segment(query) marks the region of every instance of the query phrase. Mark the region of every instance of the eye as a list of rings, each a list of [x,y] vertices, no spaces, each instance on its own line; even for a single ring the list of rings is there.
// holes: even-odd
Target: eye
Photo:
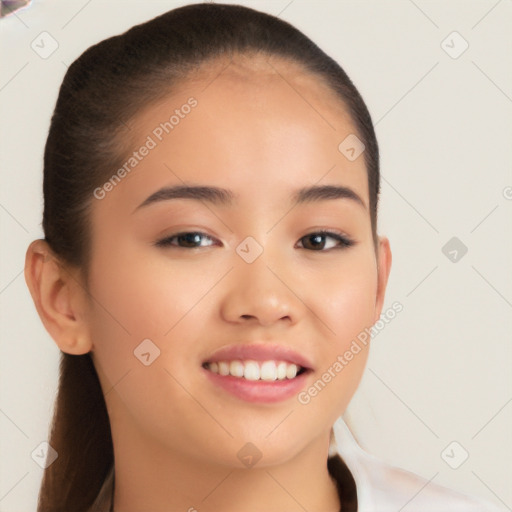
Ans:
[[[350,247],[354,245],[354,241],[339,233],[332,231],[322,230],[317,232],[313,232],[301,238],[301,241],[306,240],[307,244],[303,244],[304,248],[318,252],[326,252],[332,249],[342,249]],[[326,242],[321,240],[329,237],[339,243],[325,250]]]
[[[354,245],[354,241],[338,232],[325,230],[321,230],[309,234],[301,238],[300,242],[305,241],[303,248],[317,252],[326,252],[332,249],[340,249],[347,248]],[[215,240],[202,232],[193,231],[195,232],[182,232],[171,235],[154,243],[159,247],[172,247],[186,249],[192,249],[214,245],[214,243],[206,244],[201,244],[201,240],[208,240],[213,242]],[[326,242],[321,239],[329,238],[338,243],[326,248]]]
[[[206,234],[199,232],[180,232],[160,240],[155,243],[156,246],[161,247],[195,248],[204,247],[206,245],[197,245],[203,239],[214,240]],[[174,243],[175,240],[178,243]]]

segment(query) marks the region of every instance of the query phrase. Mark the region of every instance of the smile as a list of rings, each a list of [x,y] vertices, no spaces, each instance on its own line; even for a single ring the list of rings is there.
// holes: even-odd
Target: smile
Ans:
[[[207,382],[213,386],[215,399],[237,399],[252,403],[274,403],[290,399],[304,389],[307,381],[313,373],[313,363],[305,356],[290,346],[273,343],[244,343],[239,341],[222,347],[205,357],[201,363],[203,372]]]
[[[278,380],[293,379],[306,371],[306,369],[293,363],[282,361],[269,360],[265,361],[245,360],[233,360],[231,361],[221,361],[204,363],[203,367],[213,373],[222,376],[231,376],[252,381],[265,381],[270,382]]]

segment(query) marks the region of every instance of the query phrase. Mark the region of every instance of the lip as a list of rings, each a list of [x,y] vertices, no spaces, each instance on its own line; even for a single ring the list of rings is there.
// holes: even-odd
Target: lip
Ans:
[[[224,347],[217,350],[202,363],[212,362],[242,360],[269,361],[271,360],[282,361],[295,364],[308,370],[312,370],[312,363],[304,356],[292,349],[283,345],[259,344],[251,344],[249,345],[237,344]]]
[[[296,364],[306,370],[292,379],[287,379],[271,381],[265,381],[261,380],[253,381],[228,375],[224,376],[212,372],[202,366],[202,370],[210,382],[236,397],[250,403],[274,403],[286,400],[298,394],[305,386],[306,380],[312,372],[312,364],[308,359],[289,347],[273,344],[253,344],[247,345],[237,344],[220,348],[204,361],[203,364],[213,362],[240,360],[252,360],[261,362],[273,360]]]
[[[201,368],[210,382],[226,391],[232,395],[247,402],[254,403],[274,403],[286,400],[297,395],[305,386],[306,380],[309,376],[310,371],[305,372],[292,379],[288,379],[272,381],[252,381],[232,376],[223,376],[214,373],[204,368]]]

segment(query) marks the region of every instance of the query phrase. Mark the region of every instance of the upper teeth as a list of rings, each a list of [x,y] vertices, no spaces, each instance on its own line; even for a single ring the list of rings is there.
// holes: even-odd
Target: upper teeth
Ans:
[[[250,360],[245,361],[236,360],[232,361],[223,361],[207,363],[206,367],[213,372],[225,376],[230,375],[236,377],[244,378],[250,380],[263,380],[267,381],[282,380],[286,378],[293,379],[297,374],[299,368],[296,364],[273,360],[261,362]]]

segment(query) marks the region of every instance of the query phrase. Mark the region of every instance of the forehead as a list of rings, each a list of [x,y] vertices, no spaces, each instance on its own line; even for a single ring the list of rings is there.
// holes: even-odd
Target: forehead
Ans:
[[[347,136],[356,133],[355,126],[343,103],[327,85],[296,64],[259,55],[220,59],[204,66],[173,90],[171,94],[140,112],[134,120],[132,128],[136,134],[135,149],[151,138],[154,146],[129,177],[134,194],[154,192],[155,187],[186,182],[205,183],[235,190],[240,197],[249,200],[257,196],[256,191],[278,198],[280,192],[316,183],[325,178],[327,182],[351,186],[368,203],[366,170],[363,156],[351,162],[337,148]]]
[[[322,77],[307,70],[300,64],[280,57],[257,54],[238,54],[230,57],[221,57],[202,65],[200,69],[189,75],[175,90],[178,94],[193,90],[197,92],[205,106],[212,109],[217,105],[224,107],[231,105],[225,112],[241,107],[249,111],[252,106],[253,113],[270,116],[276,121],[279,114],[284,118],[291,120],[295,117],[306,123],[310,117],[315,128],[318,123],[325,129],[329,128],[333,131],[350,129],[351,133],[356,131],[355,125],[342,98],[330,87]]]

